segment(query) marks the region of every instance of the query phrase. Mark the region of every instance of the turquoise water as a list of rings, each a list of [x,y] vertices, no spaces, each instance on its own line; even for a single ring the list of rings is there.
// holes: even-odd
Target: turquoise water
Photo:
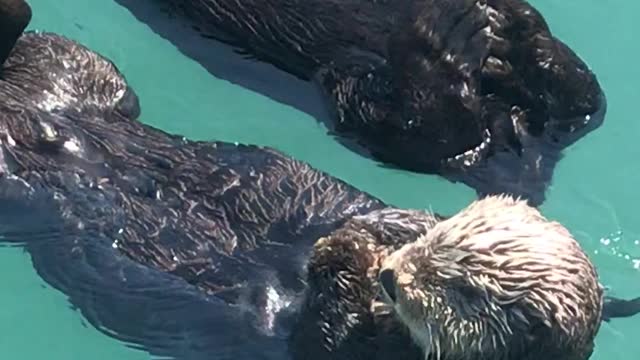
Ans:
[[[112,59],[124,73],[141,98],[143,122],[196,139],[216,139],[274,146],[362,189],[402,207],[430,208],[443,213],[453,213],[475,198],[474,192],[463,185],[450,183],[437,177],[400,172],[383,168],[346,150],[326,135],[325,128],[306,113],[210,75],[203,67],[183,55],[169,42],[154,33],[113,0],[29,0],[35,12],[31,28],[57,32],[77,40]],[[542,209],[547,216],[563,223],[573,232],[596,263],[603,281],[617,297],[640,296],[640,224],[637,217],[640,194],[635,190],[640,183],[640,148],[636,145],[640,128],[635,107],[640,100],[640,68],[636,65],[640,54],[640,28],[635,22],[640,9],[640,1],[618,0],[598,2],[594,0],[538,0],[532,2],[546,17],[555,33],[579,53],[596,72],[608,96],[608,113],[604,126],[570,148],[556,169],[554,180]],[[146,353],[131,349],[85,325],[81,316],[69,308],[64,295],[48,287],[33,271],[28,256],[18,249],[0,248],[0,268],[3,286],[0,298],[0,358],[5,359],[71,360],[78,359],[149,359]],[[593,359],[637,360],[640,350],[640,341],[635,341],[640,330],[640,317],[617,320],[602,326]],[[302,86],[294,97],[309,97],[308,87]],[[284,76],[281,86],[294,86]]]

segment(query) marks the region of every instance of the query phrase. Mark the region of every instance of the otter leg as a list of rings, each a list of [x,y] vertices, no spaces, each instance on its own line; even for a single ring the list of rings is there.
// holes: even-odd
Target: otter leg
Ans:
[[[620,318],[633,316],[640,312],[640,296],[630,300],[625,300],[606,296],[603,311],[602,320],[607,322],[614,318]]]
[[[549,134],[549,140],[563,147],[568,146],[589,132],[600,126],[603,121],[606,110],[606,100],[596,77],[583,60],[565,44],[554,36],[540,12],[525,1],[489,1],[490,6],[494,6],[498,14],[504,14],[504,25],[496,33],[511,40],[511,50],[499,59],[507,62],[514,71],[516,83],[511,84],[521,89],[523,98],[533,106],[524,106],[533,112],[526,119],[530,130],[537,133],[544,131]],[[508,96],[506,91],[509,87],[502,89],[503,96]],[[542,111],[535,117],[535,107]]]

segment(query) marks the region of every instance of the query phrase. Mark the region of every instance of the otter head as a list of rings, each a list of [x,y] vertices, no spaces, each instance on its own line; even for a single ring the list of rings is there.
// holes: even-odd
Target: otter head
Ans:
[[[604,106],[602,91],[593,73],[568,47],[553,37],[542,16],[526,2],[519,0],[424,0],[414,2],[398,19],[388,38],[385,59],[378,59],[372,54],[355,56],[349,53],[349,67],[336,62],[336,75],[327,70],[322,79],[325,87],[330,87],[338,108],[339,128],[360,133],[369,148],[379,159],[412,170],[431,172],[442,172],[472,168],[498,151],[509,151],[519,156],[534,138],[543,138],[563,148],[583,134],[588,124],[599,124]]]
[[[474,203],[456,215],[438,224],[424,236],[413,243],[407,244],[387,257],[382,263],[378,276],[386,302],[393,307],[397,316],[409,329],[415,342],[424,350],[426,359],[498,359],[587,358],[581,357],[592,352],[594,338],[599,326],[602,307],[602,292],[594,267],[568,231],[558,223],[548,221],[536,210],[525,203],[508,197],[489,197]]]
[[[27,3],[23,0],[0,0],[0,66],[2,65],[9,55],[17,40],[31,21],[31,9]]]

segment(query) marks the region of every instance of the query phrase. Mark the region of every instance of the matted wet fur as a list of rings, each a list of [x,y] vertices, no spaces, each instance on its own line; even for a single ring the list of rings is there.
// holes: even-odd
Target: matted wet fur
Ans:
[[[534,205],[541,204],[563,149],[601,124],[606,110],[605,98],[595,76],[584,62],[563,42],[554,37],[541,14],[524,0],[199,0],[146,0],[165,6],[170,14],[185,19],[201,34],[231,44],[247,55],[267,62],[302,79],[315,81],[323,91],[332,113],[328,123],[332,132],[353,149],[358,149],[387,165],[413,171],[440,174],[453,181],[461,181],[474,188],[479,194],[508,193],[526,198]],[[159,17],[147,14],[138,1],[118,0],[162,35],[172,40],[181,49],[189,48],[184,39],[175,36]],[[204,65],[219,76],[216,63]]]
[[[425,359],[454,360],[588,360],[593,350],[595,337],[600,326],[604,292],[592,263],[568,230],[558,223],[546,219],[539,212],[522,201],[505,196],[492,196],[477,201],[450,218],[435,225],[429,232],[386,257],[380,266],[379,279],[386,301],[400,320],[408,327],[414,340],[425,351]]]
[[[0,46],[16,44],[0,69],[0,236],[2,242],[25,247],[37,272],[48,284],[65,294],[86,319],[100,331],[157,355],[192,360],[288,359],[296,349],[289,349],[291,332],[308,288],[306,264],[314,242],[338,228],[355,215],[370,215],[369,219],[390,218],[392,222],[355,220],[368,225],[369,231],[393,234],[382,239],[410,241],[414,232],[425,230],[420,221],[398,222],[392,213],[405,211],[392,208],[372,196],[273,149],[220,142],[190,141],[136,121],[140,113],[138,98],[114,64],[94,52],[70,40],[54,34],[28,32],[15,39],[22,30],[0,33]],[[17,0],[0,0],[0,15],[19,17],[12,22],[0,20],[0,24],[26,24],[30,15],[29,7],[12,7]],[[406,334],[389,330],[388,344],[376,347],[382,353],[393,354],[410,342]],[[300,350],[324,345],[313,338],[298,337]],[[623,302],[616,299],[610,313],[626,317],[637,312],[617,307]],[[347,332],[336,333],[332,338],[358,336],[355,328],[343,327]],[[338,351],[343,354],[360,351],[343,346]]]
[[[40,99],[50,80],[32,77],[39,68],[28,66],[21,70],[35,70],[17,80],[19,71],[5,71],[0,86],[0,232],[4,240],[22,245],[31,256],[36,271],[47,283],[66,294],[92,325],[116,338],[141,346],[153,353],[191,359],[282,359],[288,356],[286,341],[288,331],[277,320],[296,309],[296,300],[305,289],[304,277],[306,257],[315,239],[340,225],[345,218],[385,206],[381,201],[273,149],[219,142],[194,142],[152,128],[123,115],[137,113],[130,106],[138,101],[130,88],[126,99],[103,89],[86,94],[99,96],[100,103],[66,101],[66,97]],[[94,54],[56,35],[28,33],[19,40],[15,54],[37,50],[39,44],[50,44],[49,49],[79,49],[74,58],[78,65]],[[110,63],[98,57],[99,63],[84,69],[82,74],[95,76],[86,84],[106,82],[112,84],[123,80],[113,66],[106,75],[96,70]],[[86,80],[75,73],[60,74],[68,80]],[[50,58],[47,73],[55,74],[58,69]],[[11,69],[21,57],[10,57],[6,69]],[[43,82],[41,93],[28,93],[38,83]],[[70,83],[71,89],[80,89],[82,84]],[[53,51],[52,58],[65,58]]]
[[[547,221],[533,208],[507,197],[491,197],[474,203],[451,218],[425,212],[388,208],[357,216],[316,243],[309,262],[308,282],[309,288],[292,340],[307,345],[293,347],[301,359],[317,353],[332,359],[385,359],[426,360],[538,359],[561,360],[586,359],[592,350],[594,337],[601,323],[611,311],[603,301],[602,290],[592,265],[578,244],[560,224]],[[432,324],[434,344],[425,344],[424,324]],[[466,326],[453,314],[468,316]],[[434,354],[424,357],[427,345]],[[433,251],[433,257],[424,253],[425,247]],[[513,272],[507,274],[499,273],[502,269]],[[492,245],[492,252],[483,249]],[[411,295],[411,304],[406,300]]]
[[[430,230],[437,222],[443,220],[442,216],[421,211],[388,208],[353,217],[342,226],[316,242],[308,264],[308,290],[291,338],[291,348],[295,359],[378,360],[394,358],[408,360],[421,359],[423,352],[412,342],[409,332],[394,316],[392,312],[377,309],[379,290],[377,278],[381,259]]]

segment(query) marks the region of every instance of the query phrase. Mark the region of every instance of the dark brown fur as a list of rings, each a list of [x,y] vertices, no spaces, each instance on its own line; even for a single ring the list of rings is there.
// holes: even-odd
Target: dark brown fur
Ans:
[[[408,331],[394,316],[392,312],[381,312],[375,311],[379,293],[377,274],[381,260],[389,253],[413,241],[422,234],[426,233],[443,217],[418,211],[394,209],[384,209],[354,218],[332,233],[316,242],[308,266],[308,291],[291,339],[291,348],[296,359],[322,359],[365,360],[397,358],[407,360],[422,359],[421,350],[412,342]]]
[[[387,256],[380,267],[380,279],[385,299],[399,319],[410,329],[413,339],[424,351],[426,360],[587,360],[593,352],[595,337],[600,327],[603,304],[603,289],[594,266],[585,252],[567,229],[557,222],[548,220],[523,201],[504,196],[492,196],[476,201],[450,218],[433,226],[428,233]]]
[[[0,233],[2,241],[24,245],[42,279],[68,296],[70,301],[98,330],[157,354],[193,360],[287,359],[292,353],[324,355],[347,358],[364,355],[375,349],[382,355],[412,349],[405,332],[386,320],[375,320],[372,329],[363,305],[375,291],[375,280],[362,279],[363,288],[350,287],[357,295],[354,311],[363,313],[363,326],[349,327],[347,312],[334,312],[329,319],[313,312],[299,312],[299,301],[311,301],[330,285],[322,270],[343,267],[358,272],[376,258],[358,252],[351,243],[342,246],[353,252],[317,253],[311,263],[317,265],[307,285],[307,261],[315,241],[339,228],[356,214],[370,215],[353,219],[354,229],[362,228],[381,244],[411,242],[417,232],[427,231],[434,216],[388,208],[382,201],[273,149],[220,142],[196,142],[172,135],[137,121],[140,111],[137,96],[113,63],[83,46],[55,34],[29,32],[15,39],[6,35],[20,33],[12,27],[0,40],[16,44],[0,70]],[[308,338],[293,330],[292,321],[305,328],[324,324],[305,320],[314,318],[337,323],[341,332],[321,334],[311,328]],[[374,335],[375,347],[365,349],[358,343],[345,340],[358,338],[360,331]],[[337,297],[324,300],[343,309],[339,291],[331,293]],[[401,222],[389,221],[395,214],[410,213]],[[338,346],[327,354],[326,345],[331,341]],[[304,353],[318,345],[326,350]],[[273,309],[273,293],[280,307]],[[0,0],[1,8],[10,0]]]
[[[296,309],[296,300],[304,290],[305,262],[313,242],[351,216],[385,206],[379,200],[275,150],[261,147],[220,142],[194,142],[148,126],[136,120],[139,110],[137,96],[111,62],[68,39],[53,34],[29,33],[22,35],[4,65],[0,82],[0,231],[4,241],[24,244],[37,271],[50,285],[63,292],[94,326],[119,339],[140,344],[155,354],[178,356],[195,359],[214,357],[218,359],[280,359],[288,353],[283,338],[289,331],[277,321],[278,310],[269,310],[269,291],[294,304],[281,311],[281,317]],[[190,339],[182,342],[180,333]]]
[[[381,162],[412,171],[437,173],[472,186],[481,194],[506,193],[523,196],[536,205],[541,203],[562,149],[599,126],[603,120],[606,102],[596,77],[572,50],[553,36],[541,14],[523,0],[329,0],[152,0],[167,5],[171,14],[186,18],[199,32],[232,44],[250,56],[263,60],[304,79],[315,79],[326,94],[333,111],[331,127],[346,142],[356,141]]]

